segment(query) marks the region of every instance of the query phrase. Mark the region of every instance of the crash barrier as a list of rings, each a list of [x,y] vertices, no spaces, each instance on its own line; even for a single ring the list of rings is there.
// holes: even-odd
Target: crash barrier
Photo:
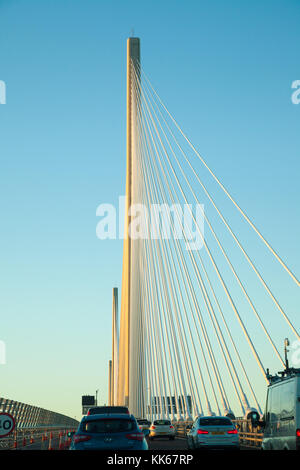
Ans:
[[[0,450],[67,450],[71,443],[71,438],[67,436],[69,432],[73,432],[76,430],[71,428],[54,427],[38,428],[17,428],[9,435],[0,439]]]
[[[73,428],[78,426],[78,421],[65,415],[34,406],[11,400],[0,397],[0,413],[6,412],[10,414],[14,417],[17,428],[24,428],[45,427],[58,426],[66,428],[68,427]]]
[[[261,446],[263,435],[259,428],[254,428],[250,420],[240,418],[236,419],[232,421],[238,429],[240,439],[240,443],[243,447],[260,449]],[[194,421],[178,421],[176,422],[172,422],[176,430],[176,435],[180,437],[185,437],[189,431]]]
[[[79,422],[75,419],[69,417],[65,415],[31,405],[0,397],[0,413],[7,413],[13,416],[16,427],[8,436],[0,438],[0,449],[26,449],[30,447],[33,449],[53,449],[59,447],[62,449],[69,444],[67,434],[67,432],[75,430],[78,426]]]
[[[238,419],[232,420],[237,428],[239,433],[240,439],[240,443],[243,447],[260,449],[262,443],[263,437],[263,433],[260,427],[254,427],[251,422],[252,421],[248,419],[236,418]]]

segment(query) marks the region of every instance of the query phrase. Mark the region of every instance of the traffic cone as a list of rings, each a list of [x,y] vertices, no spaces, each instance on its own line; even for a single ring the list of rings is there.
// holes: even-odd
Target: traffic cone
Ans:
[[[48,450],[54,450],[52,446],[52,431],[50,434],[49,443]]]
[[[67,449],[68,447],[68,442],[67,431],[65,431],[64,440],[64,449]]]
[[[62,431],[59,436],[59,450],[64,450],[63,435]]]
[[[17,446],[17,434],[15,430],[14,435],[14,444],[13,446],[16,450]]]

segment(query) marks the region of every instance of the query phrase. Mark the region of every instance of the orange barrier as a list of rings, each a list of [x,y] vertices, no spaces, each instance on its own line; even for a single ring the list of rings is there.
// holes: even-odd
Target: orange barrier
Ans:
[[[69,438],[68,435],[69,430],[58,428],[45,428],[40,430],[33,428],[23,428],[19,429],[15,429],[13,433],[11,434],[10,439],[7,439],[7,447],[2,447],[13,450],[21,449],[30,448],[31,445],[35,444],[34,449],[47,450],[61,450],[68,449],[72,441],[72,438]]]
[[[59,435],[59,450],[64,450],[63,434],[63,432],[60,432]]]
[[[14,431],[14,443],[13,448],[16,449],[17,447],[17,433],[18,432]]]
[[[49,442],[48,450],[54,450],[52,446],[52,440],[53,434],[51,431],[50,435]]]
[[[67,438],[68,431],[65,431],[64,438],[63,446],[65,446],[62,448],[67,449],[68,449],[68,436]]]

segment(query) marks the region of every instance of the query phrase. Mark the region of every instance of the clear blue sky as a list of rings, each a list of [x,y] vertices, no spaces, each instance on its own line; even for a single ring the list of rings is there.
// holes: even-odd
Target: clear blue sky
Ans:
[[[74,416],[80,417],[80,396],[100,390],[100,402],[107,401],[107,376],[111,345],[111,310],[112,288],[121,284],[122,241],[101,241],[96,238],[96,207],[103,202],[116,203],[125,190],[126,72],[126,40],[132,29],[141,40],[143,66],[172,112],[211,166],[295,272],[299,272],[299,140],[300,106],[291,103],[292,81],[299,79],[300,5],[298,0],[253,0],[249,1],[215,0],[112,1],[96,0],[0,0],[0,78],[7,84],[7,105],[0,105],[0,211],[1,215],[0,256],[0,303],[1,321],[0,338],[7,343],[7,365],[0,367],[1,386],[0,395]],[[291,318],[298,319],[295,310]]]

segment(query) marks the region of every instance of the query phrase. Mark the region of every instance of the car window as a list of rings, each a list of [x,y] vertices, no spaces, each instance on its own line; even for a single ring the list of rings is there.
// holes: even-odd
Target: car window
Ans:
[[[233,423],[227,418],[213,418],[207,417],[209,418],[200,418],[199,423],[200,426],[233,426]]]
[[[124,432],[136,430],[136,426],[135,421],[131,420],[117,419],[102,419],[100,420],[92,420],[84,422],[82,428],[82,432],[97,433],[109,433]]]
[[[92,408],[89,410],[89,414],[128,414],[128,408],[124,407],[119,407],[115,406],[117,407],[96,407]]]
[[[157,420],[152,424],[157,425],[169,425],[172,423],[168,420]]]

